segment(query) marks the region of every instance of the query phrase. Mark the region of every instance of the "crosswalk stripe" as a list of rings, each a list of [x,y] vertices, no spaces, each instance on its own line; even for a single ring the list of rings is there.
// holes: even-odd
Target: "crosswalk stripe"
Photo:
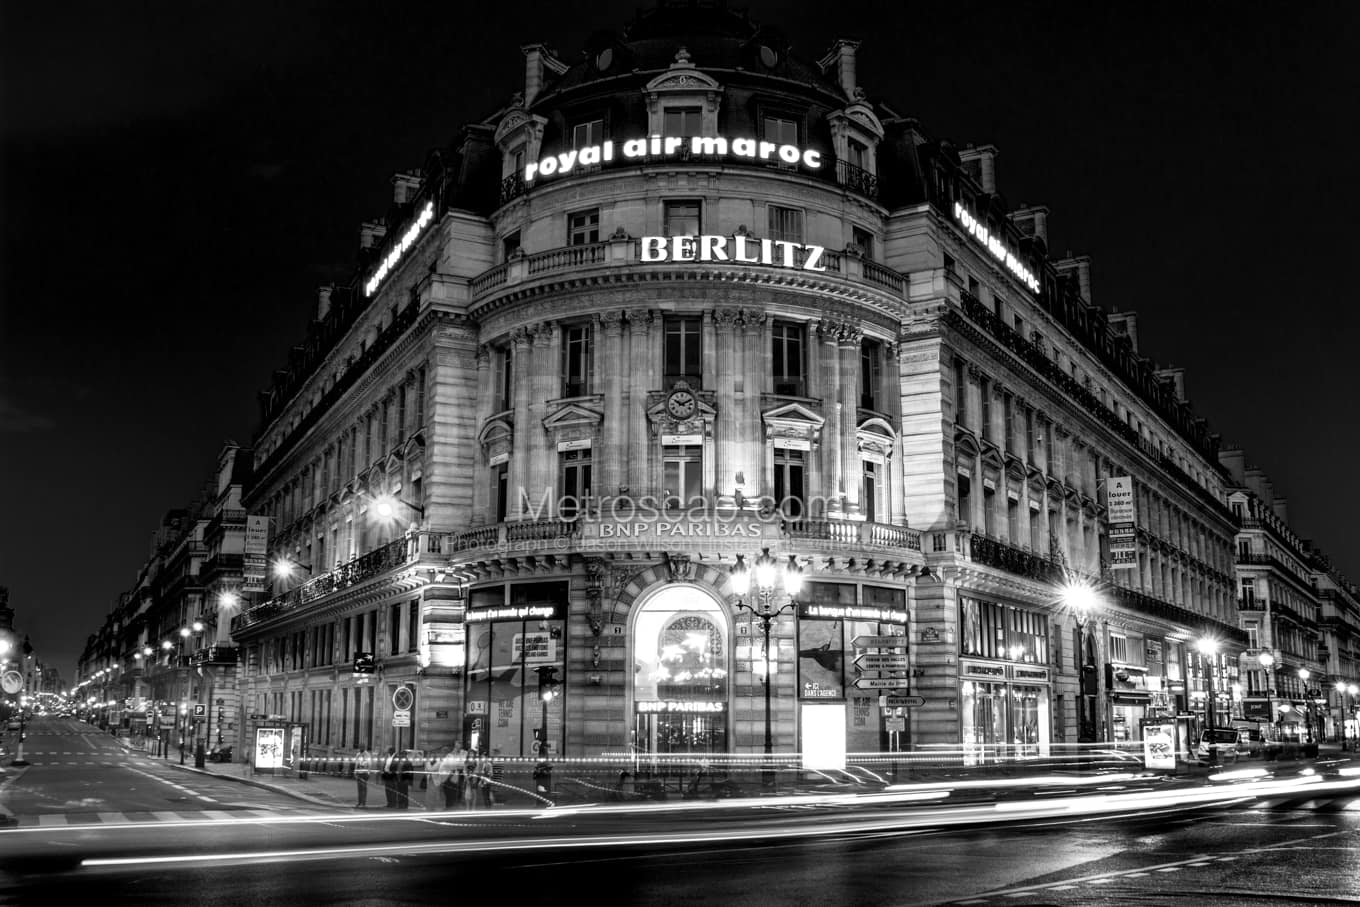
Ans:
[[[111,824],[119,824],[127,822],[128,820],[125,814],[120,812],[99,812],[96,815],[100,822]]]
[[[64,814],[45,814],[39,817],[38,824],[42,826],[63,826],[69,823]]]
[[[168,811],[154,811],[150,814],[155,817],[158,821],[165,821],[172,822],[183,821],[183,817],[179,813]]]

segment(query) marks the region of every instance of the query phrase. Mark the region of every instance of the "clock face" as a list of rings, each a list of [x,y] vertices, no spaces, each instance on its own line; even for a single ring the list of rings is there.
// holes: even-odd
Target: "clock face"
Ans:
[[[677,419],[686,419],[694,414],[696,407],[696,399],[690,391],[679,390],[672,393],[667,400],[667,409],[671,416]]]

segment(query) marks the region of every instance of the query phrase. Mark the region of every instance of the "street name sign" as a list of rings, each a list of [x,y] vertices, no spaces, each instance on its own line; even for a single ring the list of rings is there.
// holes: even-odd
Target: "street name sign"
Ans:
[[[906,648],[908,639],[904,636],[858,636],[853,639],[853,645],[857,648]]]
[[[880,697],[880,706],[886,708],[910,708],[925,706],[925,701],[922,697],[913,695],[890,694],[886,694]]]
[[[908,657],[904,654],[864,653],[855,657],[853,663],[864,671],[900,671],[905,672],[908,668]]]
[[[861,677],[857,677],[853,682],[855,687],[859,689],[900,689],[906,686],[907,678]]]

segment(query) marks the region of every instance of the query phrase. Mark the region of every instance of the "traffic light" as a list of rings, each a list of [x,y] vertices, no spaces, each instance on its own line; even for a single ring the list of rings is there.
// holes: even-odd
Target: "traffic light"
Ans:
[[[560,680],[557,678],[558,668],[554,666],[541,666],[537,669],[539,681],[539,691],[540,699],[545,703],[551,702],[559,693]]]

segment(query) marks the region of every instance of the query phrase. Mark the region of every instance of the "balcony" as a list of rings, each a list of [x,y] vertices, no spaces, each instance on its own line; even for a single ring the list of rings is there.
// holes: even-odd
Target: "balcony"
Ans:
[[[239,648],[234,646],[214,646],[198,650],[193,654],[194,665],[199,666],[235,666],[239,660]]]
[[[1047,582],[1060,583],[1065,579],[1065,572],[1062,566],[1056,561],[979,534],[973,533],[970,538],[970,554],[973,561],[1018,575]]]
[[[836,179],[838,184],[849,190],[872,200],[877,200],[879,193],[879,182],[877,176],[864,169],[845,161],[837,161],[836,168]]]
[[[839,542],[848,545],[893,548],[921,551],[921,531],[902,526],[874,522],[820,519],[781,520],[782,535],[791,540],[813,540]]]
[[[380,548],[356,558],[332,571],[321,575],[286,593],[255,606],[235,617],[231,622],[232,632],[245,630],[263,621],[275,618],[331,593],[353,586],[419,560],[422,534],[400,537]]]
[[[240,573],[243,567],[243,554],[222,553],[210,558],[202,563],[199,574],[204,580],[206,584],[220,573]]]

